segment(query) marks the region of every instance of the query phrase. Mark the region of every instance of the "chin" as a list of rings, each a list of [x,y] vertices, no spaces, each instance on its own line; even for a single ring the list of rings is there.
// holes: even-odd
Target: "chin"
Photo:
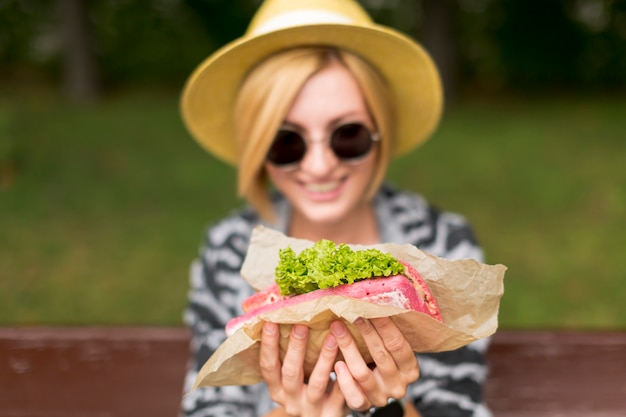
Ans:
[[[335,225],[340,223],[349,216],[352,211],[344,207],[339,207],[332,205],[334,206],[322,207],[309,207],[308,210],[301,210],[300,212],[311,224],[326,225]]]

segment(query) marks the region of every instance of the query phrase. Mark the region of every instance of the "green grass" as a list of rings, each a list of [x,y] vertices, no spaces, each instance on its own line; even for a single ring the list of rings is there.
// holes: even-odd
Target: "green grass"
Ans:
[[[12,182],[0,190],[0,324],[180,324],[185,301],[189,263],[195,255],[204,225],[221,217],[240,204],[234,195],[235,171],[203,152],[188,136],[179,120],[177,96],[164,94],[126,94],[92,107],[75,107],[50,99],[27,99],[14,102],[12,134],[17,144],[17,172]],[[464,214],[471,221],[490,262],[508,265],[500,317],[501,327],[626,328],[622,304],[626,297],[626,136],[626,100],[590,98],[536,99],[486,102],[469,101],[449,107],[437,135],[420,150],[398,160],[389,173],[392,183],[420,192],[437,206]]]

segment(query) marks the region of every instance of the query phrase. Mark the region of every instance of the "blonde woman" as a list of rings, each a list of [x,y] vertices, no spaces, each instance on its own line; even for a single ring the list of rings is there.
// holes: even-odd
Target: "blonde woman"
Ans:
[[[384,183],[387,166],[394,156],[407,152],[426,140],[435,128],[441,113],[441,86],[433,62],[418,44],[393,30],[374,24],[357,3],[347,0],[267,0],[259,9],[246,34],[207,58],[190,77],[182,97],[182,113],[189,131],[208,151],[238,167],[238,191],[250,205],[209,227],[198,259],[193,265],[186,321],[193,331],[192,354],[184,391],[188,390],[201,366],[224,339],[226,321],[240,314],[241,301],[254,292],[239,275],[252,228],[261,223],[298,238],[361,244],[384,242],[410,243],[439,256],[451,258],[483,258],[463,217],[434,209],[418,195],[400,191]],[[266,323],[262,335],[260,366],[266,383],[252,386],[200,388],[183,399],[182,410],[186,416],[332,416],[361,415],[484,416],[490,414],[480,399],[486,371],[484,363],[485,340],[447,354],[416,355],[390,319],[360,320],[356,323],[376,363],[366,364],[342,322],[333,323],[311,376],[305,380],[302,370],[309,328],[294,325],[284,360],[279,361],[277,325]],[[339,351],[345,360],[335,361]]]

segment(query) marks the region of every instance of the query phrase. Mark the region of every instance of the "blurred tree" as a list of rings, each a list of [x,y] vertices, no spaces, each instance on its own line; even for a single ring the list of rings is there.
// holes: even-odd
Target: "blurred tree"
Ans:
[[[626,84],[626,0],[546,0],[539,2],[524,0],[359,0],[378,22],[392,26],[421,41],[433,56],[442,73],[448,97],[473,85],[480,89],[513,90],[543,89],[547,87],[578,88],[623,88]],[[180,87],[191,70],[218,47],[242,35],[261,0],[60,0],[54,2],[35,0],[0,0],[0,84],[31,86],[34,80],[51,81],[81,84],[84,88],[98,80],[102,89],[144,84]]]
[[[261,0],[184,0],[184,2],[194,13],[196,18],[200,21],[207,32],[216,44],[220,46],[225,44],[243,35],[254,13],[260,4]]]
[[[426,48],[431,52],[432,56],[440,71],[444,87],[445,94],[448,99],[453,98],[457,94],[458,68],[458,54],[456,42],[456,22],[458,7],[456,0],[422,0],[424,17],[421,33],[421,38]]]
[[[584,90],[603,88],[624,88],[626,84],[626,0],[549,0],[539,3],[516,0],[458,0],[460,7],[460,17],[457,21],[457,40],[460,44],[458,57],[461,71],[460,83],[465,87],[477,86],[480,90],[515,91]]]
[[[84,0],[57,0],[58,6],[60,29],[64,55],[63,66],[63,77],[65,94],[71,99],[80,102],[89,102],[98,98],[99,90],[96,59],[92,41],[91,29]]]
[[[420,42],[431,55],[441,74],[445,92],[448,99],[456,95],[458,66],[457,57],[456,26],[458,4],[456,0],[361,0],[362,5],[368,10],[376,22],[390,26],[407,34]]]
[[[50,71],[51,64],[54,60],[51,51],[54,47],[48,35],[50,28],[50,16],[55,14],[53,9],[54,3],[31,0],[2,0],[0,4],[0,86],[7,88],[15,84],[32,84],[34,79],[40,79],[42,74]]]
[[[564,0],[545,0],[540,3],[516,0],[501,0],[494,4],[493,14],[498,21],[493,30],[492,38],[497,46],[498,54],[506,71],[507,81],[512,85],[524,88],[534,85],[538,87],[571,85],[577,77],[578,60],[584,45],[584,35],[579,26],[569,18]]]
[[[458,67],[457,84],[465,90],[477,89],[483,91],[504,88],[506,79],[504,66],[501,61],[496,42],[492,39],[491,35],[498,23],[498,18],[494,17],[493,4],[495,0],[459,0],[458,17],[456,21],[457,60]]]
[[[171,85],[178,89],[190,70],[215,48],[216,42],[205,31],[201,21],[182,0],[118,0],[114,2],[109,0],[90,0],[90,15],[97,29],[96,44],[100,68],[103,74],[103,80],[108,87],[149,85],[160,84],[164,87]]]
[[[578,65],[578,81],[579,85],[612,88],[626,85],[626,0],[578,0],[569,4],[568,11],[571,18],[580,25],[584,35],[584,47]]]
[[[422,0],[358,0],[362,5],[372,16],[373,20],[379,23],[390,26],[411,36],[417,39],[423,20],[423,15]]]

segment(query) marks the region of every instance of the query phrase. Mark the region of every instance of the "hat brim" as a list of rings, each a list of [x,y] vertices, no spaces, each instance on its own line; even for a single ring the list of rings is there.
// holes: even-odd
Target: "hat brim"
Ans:
[[[440,119],[443,105],[443,95],[440,77],[435,65],[428,53],[416,42],[399,32],[381,25],[359,26],[340,24],[319,24],[321,25],[299,26],[275,31],[252,38],[239,38],[220,49],[200,64],[186,81],[181,100],[181,109],[183,120],[193,137],[209,152],[229,163],[236,164],[238,159],[237,143],[233,115],[234,105],[239,87],[250,69],[265,58],[279,51],[300,46],[324,45],[341,48],[357,54],[375,66],[387,80],[394,96],[396,107],[396,137],[393,152],[396,156],[406,153],[423,142],[432,134]]]

